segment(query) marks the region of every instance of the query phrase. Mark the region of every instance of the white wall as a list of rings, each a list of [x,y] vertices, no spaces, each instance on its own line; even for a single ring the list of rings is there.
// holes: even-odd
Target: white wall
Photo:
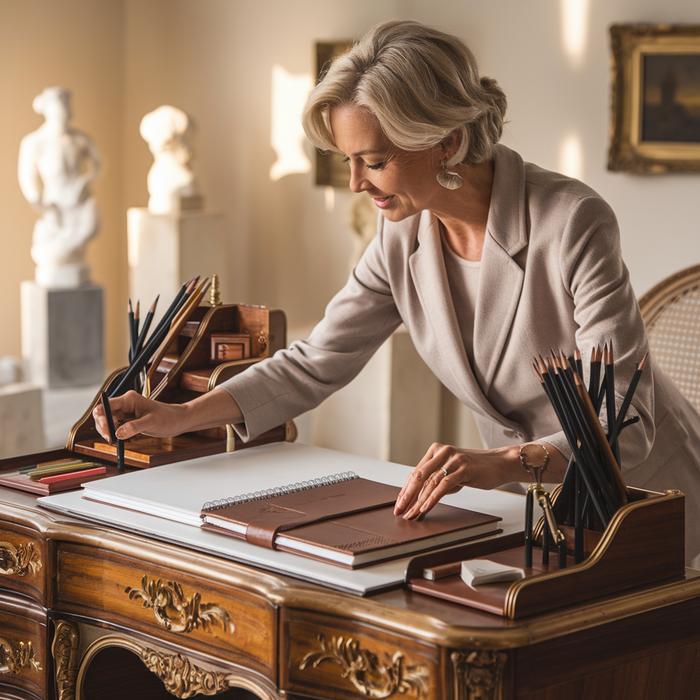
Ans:
[[[572,134],[580,140],[582,156],[581,179],[598,191],[614,208],[620,223],[623,251],[636,293],[641,294],[670,273],[700,261],[700,175],[637,176],[606,171],[609,117],[610,73],[609,25],[620,22],[671,22],[700,23],[700,4],[695,0],[671,0],[662,4],[651,0],[592,0],[469,2],[443,0],[438,3],[416,2],[414,17],[461,36],[473,50],[484,74],[497,78],[509,99],[508,120],[502,141],[519,151],[524,158],[549,169],[562,170],[560,154],[564,141]],[[564,7],[583,7],[585,40],[579,60],[573,60],[568,54],[564,42]]]
[[[394,17],[401,3],[393,0],[350,4],[333,1],[264,2],[219,0],[199,2],[191,0],[127,0],[126,48],[125,191],[128,206],[146,203],[145,176],[151,159],[136,127],[142,115],[159,104],[171,103],[191,113],[198,125],[196,169],[200,173],[208,207],[226,213],[235,254],[225,263],[235,268],[235,281],[229,299],[254,301],[284,308],[292,325],[310,324],[321,315],[327,301],[346,277],[353,240],[345,224],[349,195],[339,192],[333,212],[325,211],[323,191],[312,186],[312,173],[289,175],[273,183],[268,175],[275,156],[270,144],[272,73],[275,64],[296,75],[313,75],[313,45],[315,40],[345,38],[359,35],[374,22]]]
[[[0,355],[20,355],[20,322],[19,289],[21,280],[34,279],[34,266],[30,256],[31,238],[36,215],[19,190],[16,171],[19,140],[39,126],[43,119],[32,111],[32,100],[45,86],[60,85],[73,89],[74,125],[89,134],[95,141],[102,158],[102,171],[94,186],[102,222],[98,237],[89,244],[87,255],[93,278],[106,288],[106,344],[108,365],[113,366],[122,359],[126,324],[126,235],[123,220],[121,137],[123,98],[124,3],[108,0],[21,0],[0,0],[0,229]]]

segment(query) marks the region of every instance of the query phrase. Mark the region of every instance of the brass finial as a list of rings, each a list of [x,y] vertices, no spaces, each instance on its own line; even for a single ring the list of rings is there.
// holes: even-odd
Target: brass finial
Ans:
[[[221,298],[218,275],[214,273],[211,280],[211,286],[209,292],[209,302],[211,306],[216,306],[221,305]]]

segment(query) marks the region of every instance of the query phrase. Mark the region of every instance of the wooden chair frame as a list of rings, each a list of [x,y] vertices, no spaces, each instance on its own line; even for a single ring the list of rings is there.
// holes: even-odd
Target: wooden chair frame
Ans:
[[[671,300],[695,286],[700,286],[700,265],[696,265],[680,271],[663,280],[648,291],[638,300],[642,317],[647,328],[651,328],[655,320]]]

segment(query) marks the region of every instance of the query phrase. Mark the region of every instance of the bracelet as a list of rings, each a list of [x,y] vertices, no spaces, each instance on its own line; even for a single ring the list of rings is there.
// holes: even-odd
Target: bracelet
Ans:
[[[538,470],[541,472],[545,470],[550,460],[550,453],[544,444],[538,443],[528,443],[520,446],[519,455],[520,462],[524,469],[529,472],[534,470]],[[538,447],[544,452],[541,464],[533,464],[528,462],[525,452],[528,447]]]

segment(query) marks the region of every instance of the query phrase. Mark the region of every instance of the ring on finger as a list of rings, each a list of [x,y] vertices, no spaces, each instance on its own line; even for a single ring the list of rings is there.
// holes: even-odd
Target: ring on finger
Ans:
[[[444,477],[447,477],[449,474],[449,472],[446,466],[441,466],[440,469],[444,475]]]

